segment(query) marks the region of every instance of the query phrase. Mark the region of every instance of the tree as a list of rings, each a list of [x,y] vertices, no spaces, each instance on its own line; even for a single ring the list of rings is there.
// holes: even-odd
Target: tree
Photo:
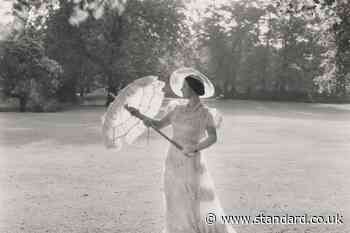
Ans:
[[[180,10],[182,6],[181,1],[163,0],[151,0],[145,1],[133,0],[126,3],[122,15],[118,9],[105,7],[101,16],[96,18],[89,15],[76,26],[70,25],[69,20],[75,9],[73,3],[62,1],[58,10],[48,19],[45,44],[48,54],[63,65],[65,72],[65,84],[62,92],[69,92],[69,96],[75,97],[76,90],[85,76],[95,77],[88,73],[87,64],[94,64],[94,69],[89,71],[103,75],[105,82],[100,85],[107,87],[109,91],[116,95],[118,90],[134,79],[149,74],[159,74],[162,66],[160,59],[176,50],[184,39],[183,34],[185,27],[182,21],[184,17]],[[93,79],[88,79],[93,83]]]
[[[322,44],[320,46],[317,27],[320,23],[319,17],[310,18],[289,12],[282,12],[273,2],[259,1],[238,1],[240,2],[225,3],[218,7],[209,6],[207,13],[197,30],[201,50],[206,50],[209,55],[202,65],[208,67],[211,77],[217,77],[216,84],[222,87],[224,96],[229,98],[236,97],[272,97],[280,98],[304,96],[314,91],[313,78],[321,74],[318,72],[321,61]]]
[[[217,76],[219,80],[217,81],[222,90],[225,97],[233,97],[237,95],[241,86],[249,83],[242,71],[248,56],[253,52],[253,49],[257,43],[259,38],[258,23],[265,11],[257,7],[250,1],[244,1],[242,2],[232,2],[219,7],[210,6],[208,10],[208,16],[203,20],[199,35],[201,42],[201,46],[208,48],[209,56],[209,67],[211,67],[211,74]]]
[[[316,0],[307,2],[298,0],[291,1],[278,1],[280,9],[285,12],[287,11],[293,14],[302,14],[311,17],[318,17],[321,19],[321,23],[319,24],[322,43],[327,49],[324,53],[323,60],[320,67],[324,72],[316,78],[315,81],[320,87],[320,91],[324,91],[337,96],[344,97],[347,93],[350,81],[350,71],[349,67],[350,61],[350,42],[349,44],[350,36],[350,24],[349,20],[350,14],[350,5],[347,0],[341,0],[337,1],[333,0]]]
[[[44,49],[40,42],[36,41],[32,38],[28,37],[22,37],[18,40],[5,41],[4,46],[4,54],[0,62],[1,71],[0,75],[1,79],[1,84],[5,96],[8,97],[19,98],[20,110],[22,112],[26,111],[27,105],[30,100],[36,101],[40,98],[46,100],[49,98],[54,98],[57,90],[60,84],[62,69],[58,63],[46,57],[44,53]]]

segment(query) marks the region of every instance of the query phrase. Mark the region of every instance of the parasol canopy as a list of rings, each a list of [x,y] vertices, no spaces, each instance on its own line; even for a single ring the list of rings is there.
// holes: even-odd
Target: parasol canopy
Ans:
[[[158,77],[154,76],[145,76],[147,77],[140,78],[131,83],[121,90],[118,95],[110,105],[105,113],[101,118],[102,122],[102,135],[104,143],[107,148],[114,148],[118,150],[121,149],[124,144],[132,144],[147,128],[139,118],[132,116],[130,112],[124,107],[127,105],[138,109],[142,114],[152,118],[156,116],[161,106],[164,96],[163,88],[166,84],[162,81],[158,80]]]

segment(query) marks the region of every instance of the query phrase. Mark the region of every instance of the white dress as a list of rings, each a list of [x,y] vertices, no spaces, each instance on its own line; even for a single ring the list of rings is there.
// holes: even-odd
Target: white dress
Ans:
[[[205,161],[200,152],[194,157],[186,157],[181,151],[171,144],[168,151],[164,166],[163,175],[164,195],[165,217],[165,227],[162,233],[237,233],[230,224],[222,224],[219,218],[224,213],[219,200],[215,192],[215,188],[213,183]],[[185,105],[178,104],[171,110],[170,117],[171,124],[173,128],[173,140],[184,146],[197,144],[205,135],[207,124],[215,126],[213,116],[207,107],[200,103],[192,109],[186,110]],[[213,213],[217,216],[217,220],[215,224],[207,224],[205,219],[208,213]]]

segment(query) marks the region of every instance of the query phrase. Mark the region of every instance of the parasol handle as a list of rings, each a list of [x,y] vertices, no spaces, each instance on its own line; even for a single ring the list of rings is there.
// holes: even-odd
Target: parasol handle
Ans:
[[[180,150],[182,151],[183,149],[183,147],[175,141],[171,139],[166,135],[158,129],[152,125],[150,127],[152,128],[157,132],[171,143]]]
[[[183,147],[175,141],[171,139],[157,128],[156,128],[152,123],[150,127],[153,129],[167,140],[171,143],[177,148],[182,151],[183,149]],[[142,120],[143,116],[137,109],[137,111],[130,109],[131,108],[127,105],[124,105],[124,108],[132,115]]]

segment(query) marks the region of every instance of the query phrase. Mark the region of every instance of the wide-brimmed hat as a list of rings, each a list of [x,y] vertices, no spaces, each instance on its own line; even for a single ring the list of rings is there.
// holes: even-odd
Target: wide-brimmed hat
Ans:
[[[170,82],[170,86],[172,90],[177,96],[182,97],[183,97],[183,94],[181,90],[185,77],[190,76],[197,79],[203,83],[205,92],[204,91],[204,95],[201,95],[200,98],[208,98],[213,96],[215,92],[215,88],[211,81],[210,81],[208,77],[207,77],[196,69],[187,67],[183,67],[176,70],[171,74],[169,82]]]

